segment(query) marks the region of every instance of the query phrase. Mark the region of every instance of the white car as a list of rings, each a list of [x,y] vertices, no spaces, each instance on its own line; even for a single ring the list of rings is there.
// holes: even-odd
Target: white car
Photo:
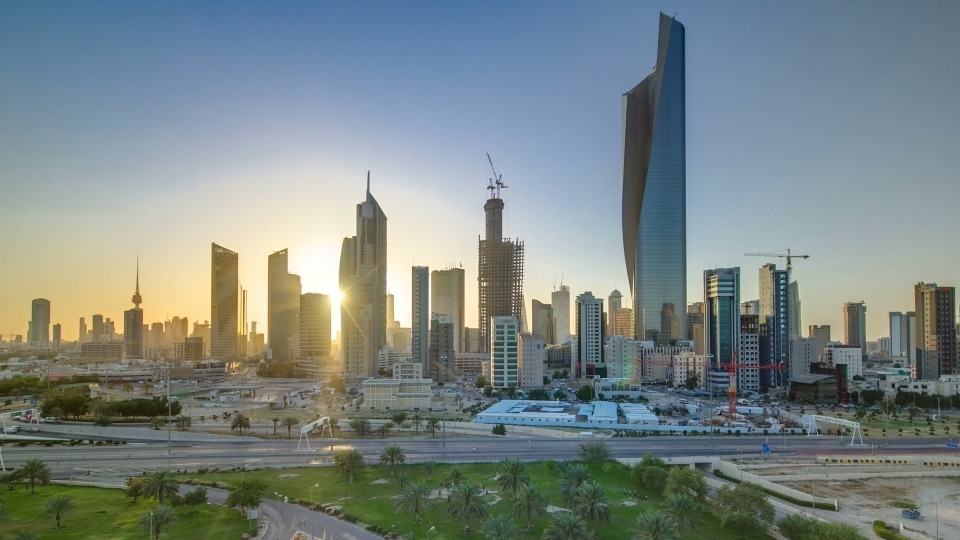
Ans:
[[[12,426],[8,426],[4,427],[4,433],[10,434],[11,433],[15,433],[20,431],[20,426],[14,425],[10,425]]]

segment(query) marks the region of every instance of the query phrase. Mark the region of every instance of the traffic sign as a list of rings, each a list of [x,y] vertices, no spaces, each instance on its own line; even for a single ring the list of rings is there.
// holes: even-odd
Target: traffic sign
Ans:
[[[767,443],[763,443],[761,447],[762,454],[764,455],[768,455],[771,453],[770,449],[770,445]]]

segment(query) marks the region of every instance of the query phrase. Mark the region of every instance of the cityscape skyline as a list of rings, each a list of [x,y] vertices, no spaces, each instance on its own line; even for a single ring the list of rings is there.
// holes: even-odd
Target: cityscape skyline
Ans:
[[[656,55],[657,33],[651,18],[664,6],[508,6],[486,15],[479,7],[419,3],[413,10],[437,16],[400,31],[392,18],[405,8],[387,6],[372,20],[345,6],[304,7],[303,22],[259,8],[226,11],[202,4],[187,13],[169,6],[154,9],[108,3],[96,6],[0,7],[0,64],[12,81],[0,87],[0,174],[7,188],[0,205],[3,249],[13,263],[0,267],[0,334],[26,334],[32,299],[50,299],[50,324],[61,323],[64,341],[76,339],[79,318],[98,314],[122,322],[138,253],[147,324],[183,315],[193,321],[210,320],[210,242],[239,253],[239,281],[249,293],[247,320],[267,324],[267,257],[282,245],[290,249],[289,272],[302,276],[304,291],[336,296],[339,244],[354,228],[352,212],[367,169],[373,169],[374,189],[391,219],[388,288],[403,326],[410,326],[409,267],[462,265],[466,273],[466,326],[476,327],[476,239],[482,233],[488,150],[507,184],[503,234],[526,242],[524,308],[566,283],[574,294],[628,289],[620,246],[619,95],[647,73]],[[685,10],[679,17],[692,32],[687,44],[687,303],[701,301],[704,269],[739,266],[750,277],[766,262],[742,254],[788,247],[812,257],[796,264],[791,277],[800,283],[803,326],[827,324],[840,330],[844,303],[866,301],[867,340],[888,335],[888,311],[913,311],[913,285],[922,282],[957,285],[958,254],[930,254],[958,224],[950,203],[960,192],[950,176],[960,163],[951,152],[960,115],[950,93],[958,78],[957,7],[938,3],[919,11],[895,2],[765,6],[750,2]],[[314,43],[320,52],[355,47],[343,60],[302,52]],[[287,36],[265,36],[252,30],[282,23],[291,27]],[[759,298],[755,279],[741,279],[741,300]],[[372,83],[383,76],[401,81],[391,92]],[[249,66],[275,56],[264,77]],[[936,215],[936,228],[903,216]],[[71,51],[69,34],[86,39],[89,46]],[[314,37],[307,27],[319,21],[329,36]],[[393,47],[397,61],[387,66],[379,55]],[[487,37],[490,21],[496,21],[499,41]],[[924,81],[922,99],[917,97],[911,81]],[[755,31],[745,36],[735,19]],[[362,37],[349,37],[364,22]]]

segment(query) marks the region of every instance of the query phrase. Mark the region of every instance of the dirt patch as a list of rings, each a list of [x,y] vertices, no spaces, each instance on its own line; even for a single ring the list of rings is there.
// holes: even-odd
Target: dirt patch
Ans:
[[[371,484],[384,484],[389,483],[389,480],[385,479],[378,479],[373,481],[372,480]]]
[[[546,507],[546,512],[552,514],[558,512],[569,512],[569,510],[564,508],[553,506],[554,505],[550,505]]]
[[[286,478],[292,478],[300,476],[297,474],[282,474],[277,477],[283,479]]]

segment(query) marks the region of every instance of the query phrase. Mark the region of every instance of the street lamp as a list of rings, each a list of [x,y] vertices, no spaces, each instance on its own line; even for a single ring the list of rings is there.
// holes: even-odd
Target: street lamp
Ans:
[[[150,512],[150,532],[149,530],[150,540],[154,539],[153,538],[153,512]]]
[[[318,485],[320,484],[316,483],[311,486],[311,493],[310,500],[311,498],[311,503],[315,504],[315,500],[313,496],[313,490],[318,487],[320,486]]]
[[[277,503],[278,517],[281,512],[281,509],[280,504],[282,495],[274,491],[274,495],[277,496]]]

